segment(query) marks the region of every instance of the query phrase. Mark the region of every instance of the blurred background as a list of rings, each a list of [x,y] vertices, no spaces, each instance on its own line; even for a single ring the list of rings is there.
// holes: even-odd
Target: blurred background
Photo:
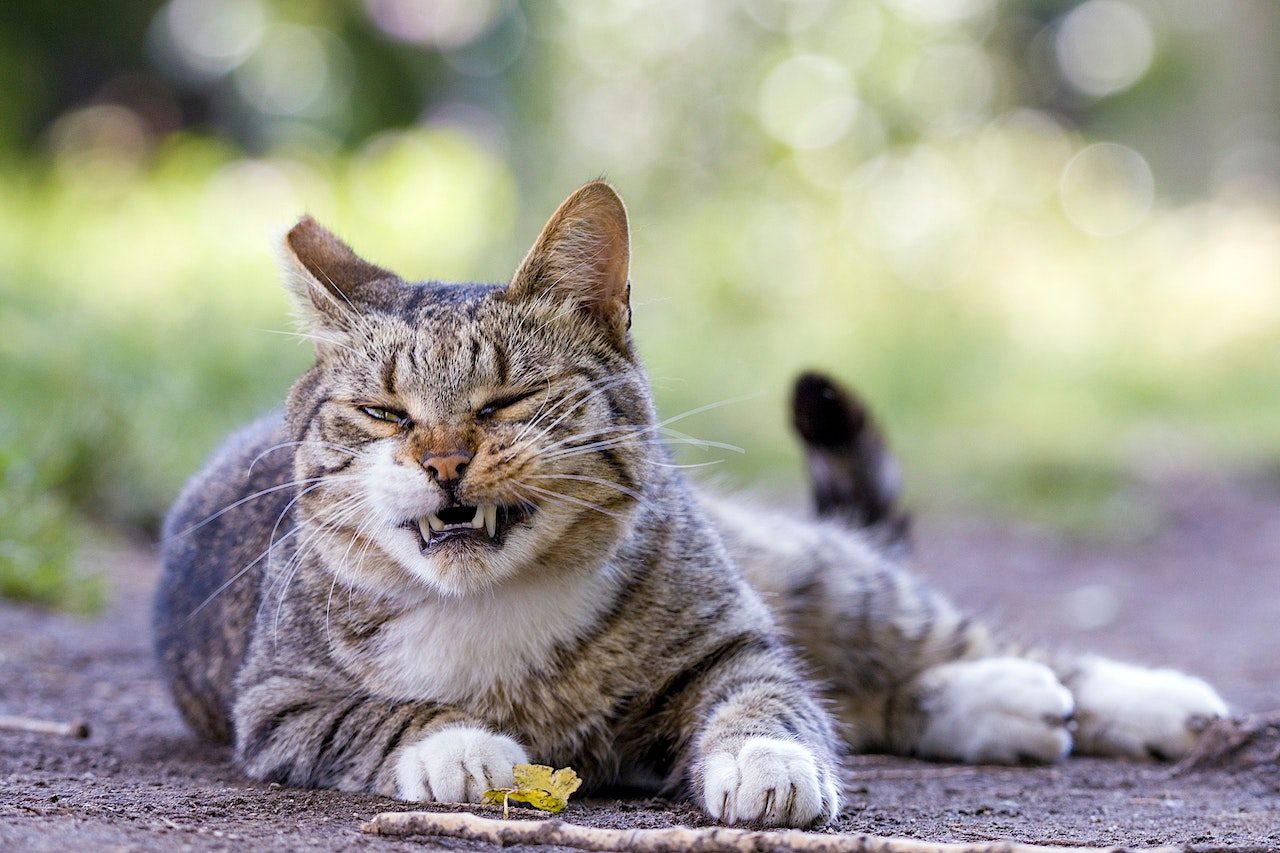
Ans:
[[[621,0],[521,3],[504,0],[134,0],[114,2],[7,0],[0,9],[0,595],[91,609],[103,591],[92,570],[103,541],[153,535],[166,505],[227,429],[279,403],[311,352],[294,338],[275,269],[274,240],[304,210],[313,213],[370,258],[415,279],[505,280],[553,207],[583,180],[604,174],[622,190],[632,212],[635,331],[665,415],[752,394],[682,422],[681,430],[746,450],[690,453],[724,481],[799,493],[802,470],[785,422],[788,384],[799,368],[823,367],[867,396],[904,461],[911,502],[930,511],[1010,515],[1088,536],[1134,536],[1156,524],[1132,483],[1168,467],[1257,470],[1280,460],[1280,3],[1269,0],[860,0]]]

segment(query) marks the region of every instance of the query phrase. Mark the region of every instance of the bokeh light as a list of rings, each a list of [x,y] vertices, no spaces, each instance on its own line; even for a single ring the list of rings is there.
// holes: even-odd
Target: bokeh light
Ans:
[[[305,112],[319,101],[331,84],[332,63],[320,34],[314,29],[288,24],[274,24],[264,32],[261,45],[236,72],[236,87],[250,104],[265,113],[291,115]]]
[[[1057,59],[1066,82],[1080,92],[1097,98],[1113,95],[1134,85],[1148,70],[1154,57],[1155,45],[1152,27],[1142,11],[1124,0],[1089,0],[1067,12],[1058,30],[1055,43]]]
[[[760,115],[765,128],[777,138],[795,148],[804,149],[821,148],[836,142],[849,131],[859,106],[848,69],[833,59],[814,55],[801,55],[788,58],[780,62],[769,72],[762,85],[760,96]]]
[[[155,18],[151,33],[152,41],[162,63],[173,73],[192,82],[197,82],[223,76],[233,70],[255,50],[261,40],[267,19],[265,10],[260,0],[170,0]]]
[[[364,0],[364,6],[374,24],[385,33],[396,40],[445,48],[457,48],[467,44],[484,32],[493,19],[499,5],[491,0]]]
[[[1085,148],[1076,154],[1064,169],[1061,182],[1061,202],[1068,218],[1084,232],[1096,236],[1113,236],[1124,233],[1138,225],[1150,211],[1154,197],[1154,180],[1148,163],[1139,153],[1128,147],[1114,143],[1096,143]]]

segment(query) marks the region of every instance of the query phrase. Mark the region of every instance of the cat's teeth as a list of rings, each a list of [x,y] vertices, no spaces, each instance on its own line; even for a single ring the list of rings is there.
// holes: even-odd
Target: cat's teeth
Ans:
[[[426,517],[431,531],[439,532],[443,530],[445,526],[444,522],[436,515],[433,514]]]
[[[497,508],[496,504],[487,504],[483,506],[485,527],[490,538],[494,538],[496,534]]]
[[[474,516],[469,525],[474,529],[478,529],[484,525],[485,521],[484,517],[485,513],[484,505],[478,505]]]

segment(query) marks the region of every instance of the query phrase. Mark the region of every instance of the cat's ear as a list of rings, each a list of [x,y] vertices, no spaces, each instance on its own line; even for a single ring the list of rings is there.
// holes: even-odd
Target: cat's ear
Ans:
[[[280,251],[285,284],[305,324],[312,327],[337,331],[347,330],[353,318],[362,312],[365,300],[361,293],[372,283],[394,278],[394,274],[362,259],[343,242],[309,216],[304,216],[284,237]]]
[[[539,237],[522,262],[508,288],[510,299],[541,297],[572,302],[584,316],[601,325],[617,344],[625,342],[631,319],[629,300],[629,234],[626,209],[619,195],[606,182],[597,180],[586,184],[571,195],[550,218]]]

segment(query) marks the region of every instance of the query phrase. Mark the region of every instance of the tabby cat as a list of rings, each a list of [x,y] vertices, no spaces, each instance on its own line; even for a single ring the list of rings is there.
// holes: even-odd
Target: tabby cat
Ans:
[[[1101,754],[1179,756],[1203,721],[1226,712],[1219,697],[1198,678],[1101,660],[1038,659],[999,644],[898,563],[906,527],[898,525],[881,449],[830,386],[818,387],[817,430],[807,434],[828,518],[808,521],[697,491],[672,464],[630,333],[628,227],[623,203],[608,185],[593,181],[557,209],[508,285],[411,284],[364,260],[308,217],[283,240],[284,276],[317,355],[283,408],[231,437],[186,489],[168,518],[155,620],[157,651],[178,706],[194,730],[233,744],[237,763],[254,779],[423,800],[476,802],[486,789],[511,784],[513,764],[529,760],[577,769],[590,790],[625,782],[692,798],[721,822],[803,826],[831,818],[840,809],[839,758],[848,746],[975,762],[1055,761],[1075,749]]]

